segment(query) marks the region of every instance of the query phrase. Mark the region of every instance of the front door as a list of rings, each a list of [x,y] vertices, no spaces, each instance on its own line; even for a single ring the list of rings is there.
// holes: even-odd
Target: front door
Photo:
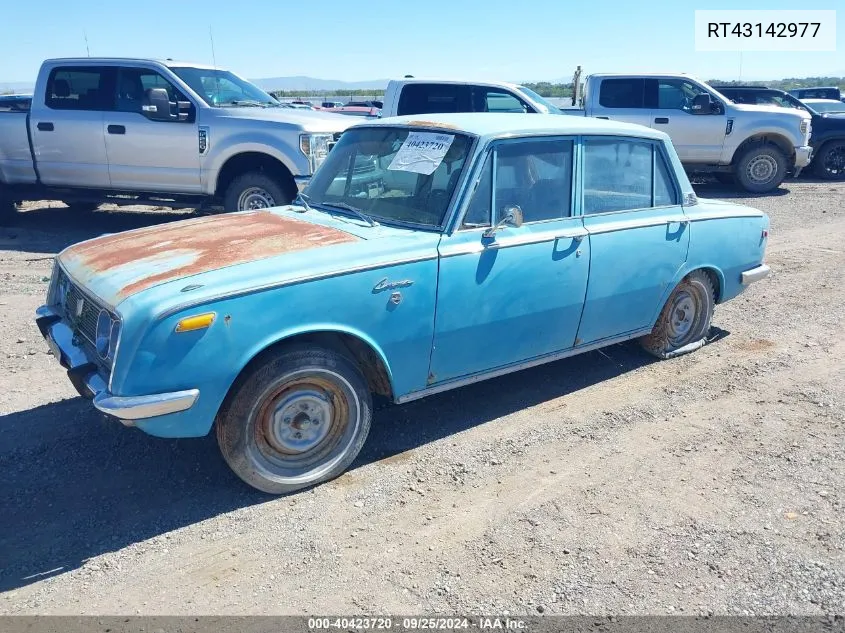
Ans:
[[[58,66],[49,73],[45,96],[45,107],[35,109],[30,118],[33,147],[41,182],[46,185],[82,187],[107,189],[110,185],[107,158],[103,135],[103,118],[106,110],[110,109],[114,75],[112,68],[92,66]]]
[[[201,157],[196,107],[168,81],[154,70],[131,67],[119,68],[116,86],[115,111],[105,114],[103,125],[111,184],[114,189],[155,192],[201,193],[200,162]],[[170,98],[174,121],[149,120],[143,113],[142,106],[145,91],[154,88],[165,88]]]
[[[589,268],[589,247],[580,217],[573,215],[573,140],[565,138],[499,142],[491,151],[485,161],[459,230],[442,238],[439,249],[440,261],[434,343],[428,384],[433,384],[517,363],[573,347],[586,291]],[[483,234],[514,208],[522,210],[523,226],[506,225],[489,238]]]
[[[727,121],[724,105],[717,101],[713,102],[714,110],[704,114],[692,114],[692,101],[698,94],[709,94],[702,88],[689,80],[674,78],[659,78],[648,82],[649,89],[656,88],[657,92],[655,99],[657,107],[653,111],[652,127],[668,134],[671,138],[679,157],[683,163],[718,163],[721,156],[727,129]]]
[[[583,221],[590,240],[590,276],[577,344],[582,345],[651,328],[674,279],[686,260],[689,241],[688,225],[680,201],[680,190],[669,168],[661,143],[647,140],[616,137],[593,137],[583,139]]]

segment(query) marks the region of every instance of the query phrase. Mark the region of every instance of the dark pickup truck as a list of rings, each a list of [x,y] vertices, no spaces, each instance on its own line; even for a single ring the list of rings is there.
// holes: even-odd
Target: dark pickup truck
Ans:
[[[751,105],[776,105],[781,107],[802,109],[812,115],[810,144],[813,148],[812,160],[809,167],[817,177],[830,180],[845,180],[845,113],[820,113],[801,101],[794,95],[778,89],[756,86],[712,86],[735,103]]]

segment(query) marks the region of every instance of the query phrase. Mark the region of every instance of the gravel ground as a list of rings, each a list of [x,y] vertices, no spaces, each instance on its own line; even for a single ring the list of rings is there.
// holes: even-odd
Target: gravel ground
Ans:
[[[347,614],[443,612],[533,614],[825,614],[845,612],[844,468],[845,343],[842,338],[845,309],[845,184],[792,180],[774,196],[741,200],[769,212],[773,223],[768,259],[774,274],[716,311],[712,343],[692,355],[657,363],[629,343],[378,412],[365,451],[351,470],[333,482],[285,498],[272,498],[249,489],[227,470],[212,436],[197,440],[159,440],[103,419],[75,393],[37,333],[32,317],[45,292],[52,255],[67,244],[99,234],[172,220],[183,212],[109,208],[73,217],[59,203],[30,205],[14,228],[0,228],[0,346],[5,388],[0,395],[0,614]],[[730,191],[702,183],[698,194],[707,197],[735,197]]]

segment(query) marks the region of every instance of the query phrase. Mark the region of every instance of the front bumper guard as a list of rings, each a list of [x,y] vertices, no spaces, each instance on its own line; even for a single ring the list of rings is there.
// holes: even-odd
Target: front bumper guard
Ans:
[[[84,349],[73,341],[75,337],[70,327],[62,321],[60,315],[50,306],[41,306],[36,312],[36,323],[49,348],[62,366],[66,369],[70,380],[80,395],[93,400],[94,406],[103,413],[117,418],[130,424],[134,421],[189,410],[199,398],[199,389],[194,389],[140,396],[114,396],[108,390],[108,385],[100,374],[98,365],[90,361]]]

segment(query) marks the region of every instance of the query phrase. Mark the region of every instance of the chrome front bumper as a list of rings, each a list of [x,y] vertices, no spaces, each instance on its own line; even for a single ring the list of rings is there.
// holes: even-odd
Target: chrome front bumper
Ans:
[[[741,273],[741,281],[742,285],[748,285],[763,279],[769,275],[771,268],[763,263],[761,265],[747,271]]]
[[[93,400],[94,406],[102,412],[119,419],[131,425],[132,421],[174,413],[190,409],[199,397],[199,390],[195,389],[141,396],[114,396],[108,390],[108,385],[99,372],[99,366],[90,360],[84,348],[74,342],[74,333],[54,309],[48,306],[41,306],[36,312],[36,322],[52,353],[63,367],[67,370],[68,376],[75,388],[82,396]]]

